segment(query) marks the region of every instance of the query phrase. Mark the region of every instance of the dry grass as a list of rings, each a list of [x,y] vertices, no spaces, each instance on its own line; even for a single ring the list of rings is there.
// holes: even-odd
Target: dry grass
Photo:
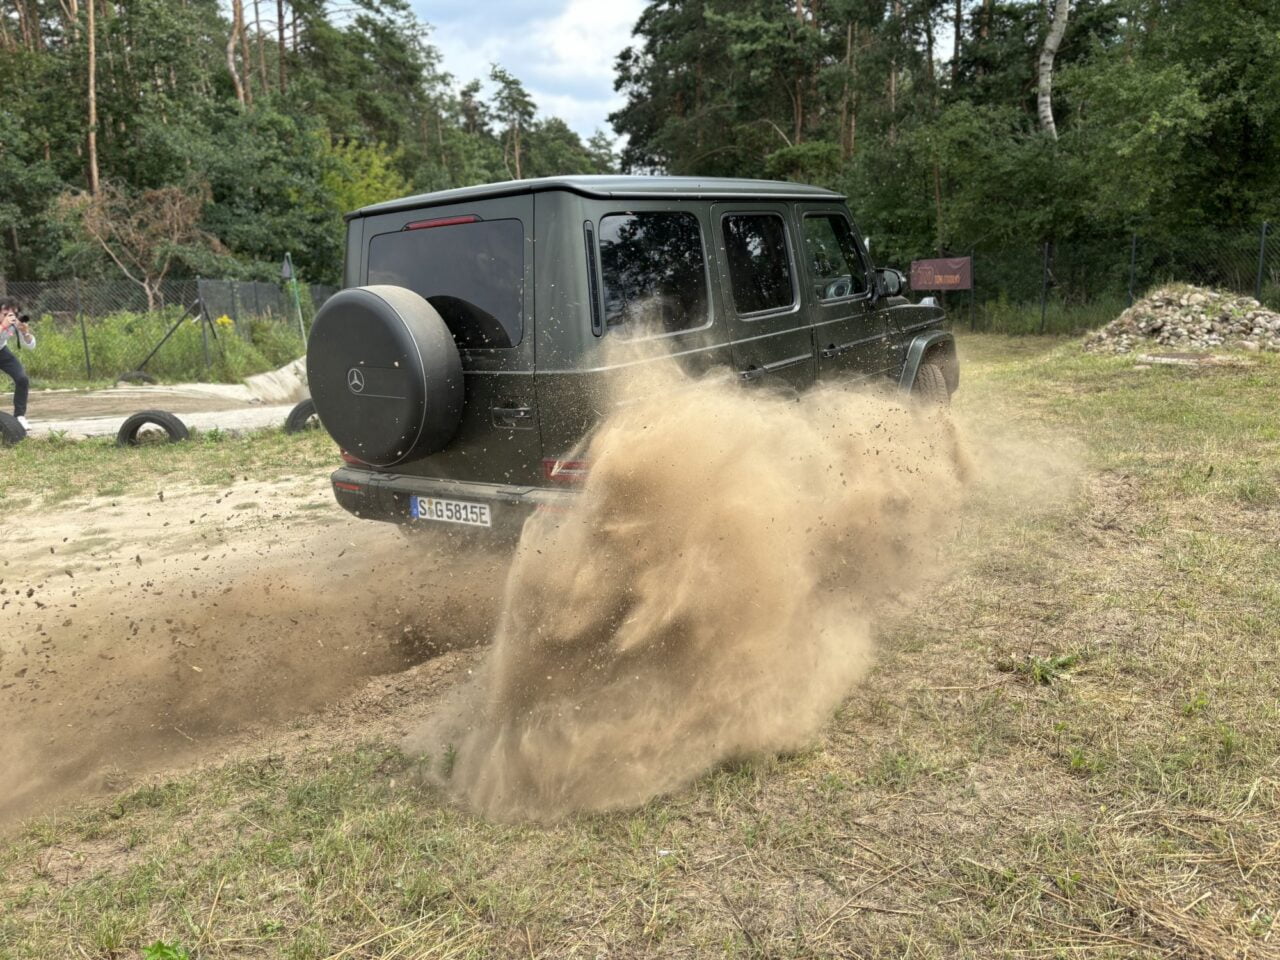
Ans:
[[[1019,451],[1068,448],[1078,468],[1051,474],[1033,503],[1003,483],[984,487],[947,550],[957,569],[924,605],[901,611],[884,627],[879,665],[809,752],[715,770],[686,791],[629,813],[574,819],[550,829],[483,823],[418,785],[413,762],[385,745],[265,756],[143,786],[117,798],[28,823],[0,852],[0,957],[132,957],[157,938],[204,957],[831,957],[1260,958],[1280,956],[1280,474],[1280,365],[1267,357],[1251,368],[1133,370],[1132,360],[1083,356],[1071,343],[968,337],[960,411],[975,431]]]

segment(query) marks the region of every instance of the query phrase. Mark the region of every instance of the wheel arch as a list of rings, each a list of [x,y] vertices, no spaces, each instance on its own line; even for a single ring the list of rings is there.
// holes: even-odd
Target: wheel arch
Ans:
[[[950,331],[935,330],[917,335],[909,344],[899,382],[900,390],[910,393],[913,388],[920,368],[924,363],[931,362],[938,364],[942,368],[949,392],[954,394],[959,384],[959,369],[954,336]]]

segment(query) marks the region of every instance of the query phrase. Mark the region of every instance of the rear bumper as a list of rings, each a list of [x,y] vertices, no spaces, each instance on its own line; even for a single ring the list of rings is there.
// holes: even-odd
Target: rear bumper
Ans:
[[[342,466],[332,474],[331,480],[336,500],[347,511],[360,518],[440,530],[457,534],[518,536],[527,518],[539,509],[566,510],[577,495],[575,491],[529,486],[517,486],[413,477]],[[492,527],[414,519],[410,502],[413,496],[440,498],[489,504]]]

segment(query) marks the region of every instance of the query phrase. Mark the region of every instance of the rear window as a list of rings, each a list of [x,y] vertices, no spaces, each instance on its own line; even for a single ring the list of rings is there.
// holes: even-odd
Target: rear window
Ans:
[[[606,330],[620,329],[628,334],[647,335],[673,333],[700,327],[708,322],[708,290],[701,231],[696,215],[684,212],[645,212],[603,216],[598,230]]]
[[[524,236],[522,221],[514,219],[451,224],[377,235],[370,241],[368,259],[368,283],[398,285],[417,292],[438,310],[460,348],[497,348],[518,346],[523,336]]]
[[[796,302],[785,228],[782,218],[775,214],[735,214],[724,217],[724,235],[734,302],[738,314],[749,314],[786,308]]]

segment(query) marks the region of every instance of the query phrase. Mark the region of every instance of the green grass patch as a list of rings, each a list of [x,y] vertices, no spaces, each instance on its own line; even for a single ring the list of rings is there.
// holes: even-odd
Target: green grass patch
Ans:
[[[7,511],[23,505],[56,503],[87,497],[118,496],[139,492],[152,492],[169,484],[192,484],[221,485],[240,478],[270,479],[338,465],[337,452],[332,440],[322,431],[305,431],[291,436],[279,428],[234,435],[212,431],[195,434],[188,442],[120,448],[109,437],[75,441],[49,437],[32,437],[15,446],[0,449],[0,509]]]
[[[37,349],[21,353],[21,358],[36,387],[99,385],[112,382],[123,373],[137,369],[184,312],[179,306],[146,313],[121,312],[87,321],[83,335],[78,324],[67,324],[46,316],[32,322],[37,340]],[[240,331],[228,321],[215,318],[213,334],[207,335],[197,318],[189,318],[182,323],[147,364],[146,371],[164,382],[238,382],[246,376],[274,369],[302,355],[304,348],[300,333],[285,323],[254,319]],[[89,363],[86,369],[86,339]]]

